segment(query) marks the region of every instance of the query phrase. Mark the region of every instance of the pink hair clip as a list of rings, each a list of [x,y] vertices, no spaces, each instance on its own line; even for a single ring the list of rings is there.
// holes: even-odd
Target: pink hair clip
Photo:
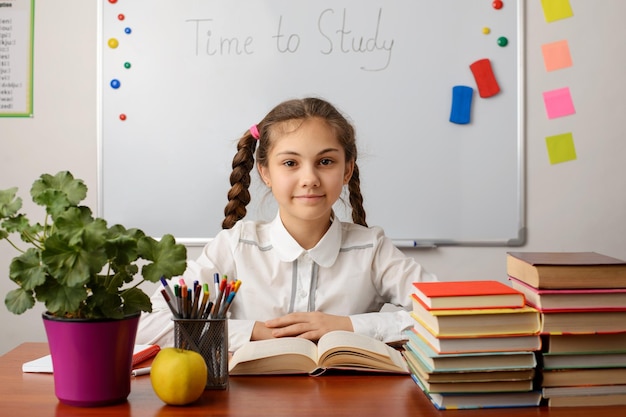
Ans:
[[[260,134],[256,123],[249,128],[249,130],[251,134],[254,139],[259,140],[260,136]]]

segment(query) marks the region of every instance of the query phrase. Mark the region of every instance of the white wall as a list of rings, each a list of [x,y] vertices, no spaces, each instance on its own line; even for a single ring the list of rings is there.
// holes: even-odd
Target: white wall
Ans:
[[[626,259],[626,146],[623,123],[626,112],[626,84],[623,77],[626,72],[626,29],[621,18],[626,15],[626,3],[622,0],[602,0],[602,7],[588,0],[570,0],[575,17],[547,24],[539,0],[531,0],[526,4],[526,55],[527,219],[528,235],[527,244],[518,250],[541,250],[564,251],[591,250]],[[36,1],[35,29],[34,117],[30,119],[0,118],[0,189],[17,186],[27,194],[33,180],[42,173],[69,170],[86,181],[90,191],[86,202],[95,209],[97,192],[96,59],[97,25],[97,2],[80,0]],[[468,279],[506,279],[505,253],[512,248],[443,247],[439,249],[407,252],[445,280]],[[0,307],[0,354],[25,341],[46,341],[38,307],[20,316],[15,316]],[[547,120],[542,98],[543,91],[570,86],[576,110],[575,115],[553,120]],[[571,68],[549,73],[544,70],[541,44],[568,38],[574,64]],[[545,146],[545,136],[573,132],[578,160],[550,166]],[[14,253],[5,242],[0,242],[0,270],[5,278],[0,279],[1,298],[14,287],[8,277],[8,266]],[[199,248],[191,247],[190,257],[197,256]],[[41,213],[26,201],[34,216]]]

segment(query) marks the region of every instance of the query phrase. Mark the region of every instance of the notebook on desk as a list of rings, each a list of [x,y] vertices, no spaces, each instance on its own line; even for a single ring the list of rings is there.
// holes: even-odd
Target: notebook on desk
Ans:
[[[27,373],[53,373],[53,368],[51,355],[47,355],[39,358],[22,364],[22,372]],[[155,356],[159,352],[160,348],[158,345],[153,345],[139,344],[134,346],[132,365],[133,367],[142,362]]]

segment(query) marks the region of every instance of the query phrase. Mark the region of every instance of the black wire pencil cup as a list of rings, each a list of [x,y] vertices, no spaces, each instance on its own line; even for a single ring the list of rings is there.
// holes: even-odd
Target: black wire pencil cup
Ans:
[[[210,292],[207,284],[200,286],[198,282],[194,282],[193,286],[190,290],[181,278],[173,293],[166,282],[163,282],[164,287],[161,291],[173,315],[175,347],[198,352],[204,359],[208,369],[206,389],[226,389],[228,385],[228,321],[226,317],[229,308],[242,282],[240,280],[228,282],[226,275],[220,280],[216,273],[215,282],[216,297],[214,301],[209,301]]]

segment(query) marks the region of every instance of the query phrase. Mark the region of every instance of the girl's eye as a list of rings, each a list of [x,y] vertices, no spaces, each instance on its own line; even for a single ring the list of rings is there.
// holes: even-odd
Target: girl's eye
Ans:
[[[295,161],[289,160],[284,162],[283,161],[283,165],[285,165],[287,167],[294,167],[295,165]]]
[[[325,158],[320,160],[320,165],[329,165],[333,163],[333,161],[332,160],[328,158]]]

